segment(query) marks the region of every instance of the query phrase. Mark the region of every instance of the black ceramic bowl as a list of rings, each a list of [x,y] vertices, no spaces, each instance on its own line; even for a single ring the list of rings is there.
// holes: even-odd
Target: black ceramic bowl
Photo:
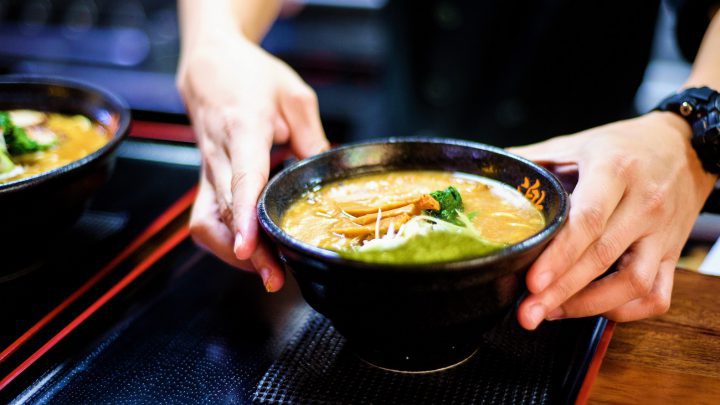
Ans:
[[[106,145],[88,156],[64,166],[30,177],[0,185],[0,219],[1,223],[0,242],[3,261],[0,265],[0,273],[5,273],[26,265],[42,254],[50,243],[69,228],[79,217],[93,193],[108,179],[114,166],[116,149],[127,134],[130,121],[130,112],[126,103],[109,92],[87,84],[58,78],[31,76],[0,76],[0,111],[14,109],[28,109],[67,114],[81,114],[104,126],[112,137]]]
[[[347,145],[299,162],[276,175],[267,185],[259,200],[258,213],[261,226],[278,247],[281,259],[296,278],[306,301],[319,312],[328,317],[361,357],[371,363],[389,369],[408,371],[426,371],[450,366],[467,358],[476,350],[479,335],[509,313],[524,290],[524,273],[566,221],[568,210],[568,197],[558,180],[544,168],[497,148],[476,143],[445,139],[405,138]],[[384,172],[399,169],[417,169],[455,171],[481,175],[521,189],[541,204],[547,225],[542,231],[526,240],[489,255],[470,260],[424,265],[379,265],[343,259],[337,253],[304,243],[289,236],[278,225],[285,210],[309,188],[319,184],[367,173]]]

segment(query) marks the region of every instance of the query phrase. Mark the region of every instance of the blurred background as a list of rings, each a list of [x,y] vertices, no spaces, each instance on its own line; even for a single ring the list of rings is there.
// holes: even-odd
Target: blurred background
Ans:
[[[175,0],[0,0],[0,69],[2,73],[22,73],[55,74],[97,83],[119,94],[128,101],[139,117],[150,112],[155,120],[160,114],[169,120],[183,120],[184,108],[175,88],[175,71],[178,61],[179,35]],[[288,5],[282,17],[265,38],[263,46],[289,63],[319,91],[325,121],[338,140],[352,136],[365,137],[383,132],[382,106],[378,102],[387,42],[380,15],[385,0],[310,0]]]
[[[173,121],[184,121],[184,108],[175,88],[174,75],[178,59],[179,37],[175,0],[0,0],[0,73],[19,73],[55,74],[97,83],[119,94],[129,102],[140,118],[147,114]],[[392,115],[397,113],[388,94],[388,82],[393,73],[396,50],[385,14],[386,0],[303,0],[287,2],[281,19],[276,23],[263,42],[264,47],[292,65],[318,92],[324,121],[330,135],[336,141],[392,135],[404,129]],[[637,111],[647,111],[660,99],[678,87],[687,75],[690,66],[680,57],[675,44],[672,16],[663,7],[656,32],[652,60],[636,98]],[[443,97],[442,88],[449,79],[441,74],[420,79],[421,96],[436,102]],[[519,106],[509,102],[493,113],[500,126],[512,126]],[[451,25],[456,17],[451,3],[436,2],[437,25]]]

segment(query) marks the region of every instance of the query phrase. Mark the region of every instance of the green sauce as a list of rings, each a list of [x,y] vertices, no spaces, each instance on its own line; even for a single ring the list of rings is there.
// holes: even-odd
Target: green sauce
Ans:
[[[435,231],[410,237],[402,243],[392,247],[374,248],[359,250],[352,249],[338,252],[342,257],[365,262],[383,264],[423,264],[458,261],[486,255],[503,248],[508,245],[485,241],[467,234],[447,231]]]

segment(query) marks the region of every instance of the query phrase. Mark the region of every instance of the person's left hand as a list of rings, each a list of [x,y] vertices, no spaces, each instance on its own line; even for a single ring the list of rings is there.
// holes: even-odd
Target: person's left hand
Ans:
[[[600,314],[617,321],[630,321],[664,313],[669,308],[675,267],[693,224],[718,178],[704,171],[698,158],[690,143],[690,127],[678,116],[665,112],[654,112],[640,117],[595,128],[572,135],[557,137],[541,143],[509,149],[515,153],[553,168],[577,166],[579,181],[572,195],[568,222],[528,271],[526,281],[530,294],[518,308],[518,320],[525,329],[534,329],[544,320],[590,316]],[[595,281],[600,276],[617,261],[617,271]]]

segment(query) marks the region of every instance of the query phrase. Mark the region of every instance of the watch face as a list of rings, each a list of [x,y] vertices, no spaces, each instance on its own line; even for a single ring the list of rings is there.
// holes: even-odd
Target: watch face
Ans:
[[[708,87],[686,89],[682,92],[671,96],[660,102],[655,110],[674,112],[682,117],[689,124],[693,132],[692,145],[701,161],[705,170],[711,173],[720,174],[720,93]]]
[[[706,171],[713,173],[720,174],[720,93],[707,87],[701,88],[691,88],[667,98],[658,105],[657,110],[673,112],[683,117],[691,126],[693,133],[692,144],[698,155]]]

